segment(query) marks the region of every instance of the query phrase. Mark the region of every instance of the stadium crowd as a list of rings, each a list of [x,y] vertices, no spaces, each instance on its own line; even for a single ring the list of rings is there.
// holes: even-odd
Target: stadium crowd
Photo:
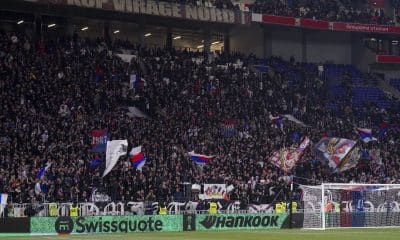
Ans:
[[[276,57],[267,60],[268,73],[261,77],[251,66],[260,59],[238,54],[192,52],[158,48],[148,48],[122,41],[116,41],[110,47],[101,39],[91,40],[74,37],[35,42],[25,35],[3,31],[0,35],[0,162],[0,192],[8,193],[13,202],[57,201],[62,202],[89,201],[93,189],[103,190],[115,200],[152,201],[184,201],[183,183],[231,183],[235,188],[230,194],[230,198],[252,203],[270,203],[282,188],[284,194],[279,194],[283,199],[289,191],[290,182],[313,184],[331,182],[399,183],[400,178],[399,132],[395,124],[398,119],[396,103],[392,108],[385,110],[368,103],[363,109],[355,109],[351,103],[351,84],[343,77],[343,85],[347,90],[347,97],[334,100],[338,107],[334,109],[327,107],[333,100],[329,98],[327,81],[318,72],[317,67],[307,68],[292,59],[288,62]],[[270,155],[282,147],[297,146],[303,137],[308,136],[315,144],[324,136],[335,136],[353,139],[359,139],[353,127],[373,127],[375,132],[384,120],[392,127],[381,136],[379,141],[366,144],[360,142],[361,160],[357,167],[343,173],[331,171],[326,162],[318,161],[309,147],[295,169],[286,173],[269,162]],[[108,128],[109,139],[128,139],[129,148],[142,145],[147,161],[141,173],[133,167],[128,156],[122,158],[110,174],[101,178],[105,163],[103,154],[98,155],[103,159],[102,165],[96,168],[91,167],[90,162],[97,154],[91,151],[91,130]],[[291,114],[312,127],[305,127],[286,121],[280,130],[269,118],[281,114]],[[186,153],[192,151],[216,157],[208,164],[201,167],[192,162]],[[149,118],[136,118],[127,115],[126,107],[134,105],[148,113]],[[291,86],[289,76],[274,66],[283,65],[300,76],[300,83]],[[136,56],[128,64],[116,55],[122,47]],[[146,81],[143,86],[130,87],[130,74],[140,76]],[[40,181],[37,176],[40,168],[50,163],[52,164]],[[41,183],[39,193],[35,192],[37,182]]]
[[[365,3],[363,8],[356,8],[356,2],[344,0],[340,1],[332,0],[326,0],[322,1],[312,0],[305,1],[295,0],[286,1],[276,0],[270,1],[256,0],[254,4],[251,5],[250,9],[255,12],[260,13],[295,17],[310,18],[320,20],[335,21],[350,22],[374,24],[394,24],[394,19],[385,15],[384,9],[375,8]]]

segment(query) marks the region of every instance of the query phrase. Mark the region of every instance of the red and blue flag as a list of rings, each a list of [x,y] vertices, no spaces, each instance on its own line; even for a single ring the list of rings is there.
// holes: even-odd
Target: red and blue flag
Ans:
[[[130,89],[134,89],[133,88],[137,89],[141,89],[146,85],[146,81],[142,78],[141,78],[140,74],[132,74],[130,77]]]
[[[92,147],[92,151],[95,152],[105,152],[107,147],[108,133],[107,129],[96,129],[91,132],[92,141],[91,143]]]
[[[144,166],[147,159],[146,158],[143,154],[142,151],[142,146],[138,146],[138,147],[133,148],[130,153],[132,163],[137,170],[142,171],[143,166]]]
[[[194,151],[188,153],[192,160],[193,161],[197,164],[206,164],[210,162],[214,157],[215,156],[210,156],[199,154],[194,153]]]
[[[377,141],[377,139],[372,135],[372,131],[371,129],[363,128],[358,128],[356,129],[362,140],[367,143],[371,141]]]
[[[283,122],[285,118],[283,116],[279,116],[275,117],[271,115],[270,117],[269,117],[272,122],[276,127],[277,128],[283,131]]]

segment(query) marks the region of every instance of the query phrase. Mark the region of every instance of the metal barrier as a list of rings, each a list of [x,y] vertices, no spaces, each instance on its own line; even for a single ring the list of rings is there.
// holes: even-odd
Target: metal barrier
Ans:
[[[124,203],[120,202],[116,203],[112,202],[99,204],[88,202],[86,203],[78,203],[77,206],[79,210],[79,216],[96,216],[115,215],[113,216],[122,215],[154,215],[158,214],[159,207],[157,203],[132,202]],[[42,217],[46,217],[50,216],[50,203],[43,203],[41,204],[13,204],[8,209],[8,217],[26,217],[26,210],[29,205],[34,211],[34,216]],[[234,208],[230,209],[217,210],[219,214],[230,214],[234,213],[236,214],[259,213],[275,213],[272,208],[260,210],[250,209],[237,209]],[[168,214],[172,215],[183,214],[208,214],[208,210],[184,209],[184,205],[179,205],[178,207],[172,208],[168,208]],[[70,208],[74,203],[57,203],[57,216],[70,216]],[[6,211],[1,211],[0,217],[5,217],[4,215]],[[298,209],[295,213],[302,213],[303,209]],[[285,210],[289,213],[289,208]],[[4,205],[4,209],[8,206]]]

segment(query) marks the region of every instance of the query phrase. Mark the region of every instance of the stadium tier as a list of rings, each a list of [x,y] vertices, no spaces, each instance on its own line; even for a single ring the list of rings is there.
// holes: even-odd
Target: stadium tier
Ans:
[[[216,0],[203,1],[77,0],[31,0],[27,1],[2,1],[0,8],[0,233],[16,233],[33,235],[132,232],[252,230],[291,228],[321,229],[364,227],[400,227],[400,154],[399,147],[400,73],[398,65],[400,27],[397,18],[398,1],[294,0],[252,1]],[[379,56],[390,57],[391,62],[379,61]]]
[[[257,0],[252,4],[250,5],[250,9],[255,12],[268,14],[307,18],[323,20],[327,20],[343,22],[372,23],[377,24],[393,24],[396,20],[397,14],[393,15],[393,13],[385,14],[385,6],[384,1],[370,1],[326,0],[308,0],[304,1],[300,0],[291,0],[285,1],[277,0],[271,1]]]

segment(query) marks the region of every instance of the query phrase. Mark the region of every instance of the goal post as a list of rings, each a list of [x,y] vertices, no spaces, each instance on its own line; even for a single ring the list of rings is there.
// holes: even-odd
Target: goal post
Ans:
[[[304,214],[303,228],[310,229],[347,228],[361,228],[400,227],[400,184],[373,184],[351,183],[346,184],[342,183],[325,183],[315,186],[311,186],[301,185]]]

